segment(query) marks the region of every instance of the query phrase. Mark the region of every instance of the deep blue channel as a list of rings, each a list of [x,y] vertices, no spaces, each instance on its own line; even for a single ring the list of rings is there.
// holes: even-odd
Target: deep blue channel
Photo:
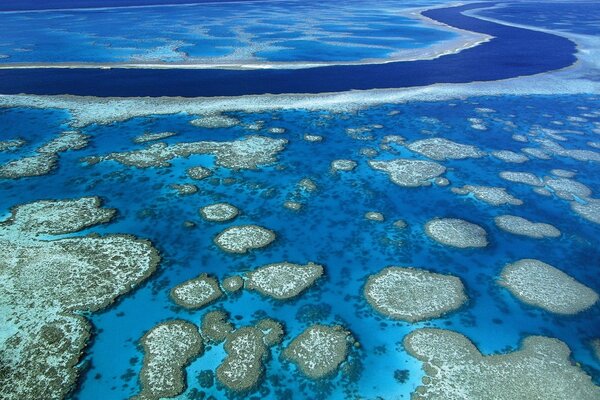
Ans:
[[[465,11],[491,6],[495,4],[487,2],[453,7],[433,9],[423,12],[425,16],[454,27],[490,35],[495,38],[476,47],[430,60],[393,62],[382,64],[335,66],[290,70],[225,70],[213,69],[201,70],[179,69],[134,69],[116,68],[110,69],[60,68],[8,69],[0,71],[0,93],[7,94],[23,93],[52,95],[63,94],[105,96],[234,96],[258,94],[305,93],[317,93],[346,91],[354,89],[376,89],[421,86],[437,83],[463,83],[477,81],[491,81],[541,73],[566,67],[575,62],[576,45],[568,39],[551,34],[503,25],[463,15]]]

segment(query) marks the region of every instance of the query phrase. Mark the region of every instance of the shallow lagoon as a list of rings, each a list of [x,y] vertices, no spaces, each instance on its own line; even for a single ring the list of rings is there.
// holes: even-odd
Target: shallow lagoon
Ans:
[[[408,398],[422,377],[421,363],[407,354],[400,343],[406,334],[419,327],[430,326],[456,330],[473,340],[484,354],[515,349],[524,335],[539,334],[555,337],[570,345],[575,360],[599,383],[600,365],[587,343],[600,329],[600,310],[598,305],[574,317],[560,317],[522,304],[494,281],[505,264],[524,258],[538,258],[565,271],[598,292],[600,288],[598,276],[600,226],[584,220],[570,210],[569,203],[554,196],[539,196],[527,185],[509,182],[499,177],[499,171],[529,171],[543,178],[554,168],[576,171],[574,179],[590,187],[593,198],[600,196],[598,164],[555,155],[548,160],[533,158],[518,166],[492,157],[443,161],[450,187],[404,188],[393,184],[386,174],[371,169],[361,151],[365,146],[379,149],[378,161],[398,158],[427,159],[396,144],[379,150],[384,135],[402,135],[408,142],[438,136],[460,143],[474,145],[484,152],[539,147],[532,139],[559,134],[568,140],[559,143],[567,149],[594,149],[586,144],[597,139],[599,99],[591,96],[521,97],[504,96],[440,102],[418,102],[379,106],[352,113],[309,112],[300,110],[253,114],[230,113],[244,124],[265,120],[264,128],[256,133],[240,126],[220,129],[197,128],[188,123],[195,118],[184,114],[138,118],[113,124],[88,126],[81,131],[92,136],[87,149],[62,153],[57,171],[47,176],[0,182],[0,206],[4,215],[15,204],[41,199],[98,195],[120,212],[117,221],[94,230],[101,233],[126,232],[152,240],[165,256],[160,269],[146,284],[108,310],[90,317],[97,331],[85,357],[89,364],[75,397],[81,399],[122,399],[137,393],[142,356],[136,344],[145,332],[164,319],[183,318],[198,323],[204,313],[224,306],[239,327],[267,316],[285,322],[284,346],[313,322],[344,324],[362,345],[353,355],[355,375],[313,385],[291,365],[280,360],[278,346],[267,366],[266,382],[256,395],[265,398],[318,398],[327,393],[333,398],[347,398],[349,393],[367,397]],[[375,313],[361,296],[366,277],[390,265],[416,266],[461,277],[470,300],[464,308],[441,318],[415,324],[391,321]],[[253,133],[290,140],[276,165],[250,170],[235,171],[215,167],[213,157],[206,155],[174,160],[172,168],[133,169],[111,161],[85,166],[78,161],[83,157],[144,147],[132,141],[145,132],[177,132],[163,141],[169,143],[204,140],[228,141]],[[206,271],[221,278],[281,260],[305,264],[310,260],[324,265],[326,277],[296,300],[282,304],[247,291],[194,313],[178,307],[168,298],[171,288]],[[0,163],[26,154],[67,128],[68,115],[60,110],[5,109],[0,111],[0,125],[13,127],[3,137],[25,139],[29,143],[14,153],[0,153]],[[485,249],[462,250],[437,244],[424,235],[423,224],[435,217],[463,218],[478,224],[488,232],[489,245]],[[254,223],[276,231],[278,239],[270,246],[242,256],[224,253],[215,246],[212,239],[227,226]],[[509,213],[532,220],[552,223],[564,234],[559,238],[539,240],[515,236],[495,228],[493,217]],[[493,207],[470,196],[457,196],[450,189],[467,185],[502,186],[525,204]],[[197,378],[200,370],[215,369],[225,352],[217,345],[188,367],[188,397],[199,389],[220,398],[228,397],[222,388],[201,388]],[[240,215],[231,223],[204,222],[198,209],[217,202],[229,202],[240,209]],[[358,161],[356,170],[331,174],[330,163],[338,158]],[[188,178],[185,170],[199,165],[213,169],[214,175],[199,182]],[[373,140],[358,140],[346,134],[348,130],[374,124],[384,127],[368,131]],[[201,188],[197,194],[181,197],[168,186],[190,182]],[[316,183],[318,191],[296,193],[296,184],[307,176]],[[298,213],[282,207],[286,200],[300,201],[304,206]],[[364,214],[372,210],[386,215],[383,222],[365,220]],[[394,377],[394,370],[408,370],[408,380],[401,384]],[[302,139],[307,133],[323,136],[323,142],[309,142]],[[400,231],[392,225],[398,218],[407,221],[408,227]],[[529,135],[529,144],[512,140],[514,134]],[[271,127],[285,127],[285,133],[269,134]],[[184,228],[184,221],[194,221],[196,228]]]
[[[343,2],[318,2],[286,1],[282,2],[245,2],[115,8],[10,12],[0,12],[0,63],[103,63],[126,62],[149,63],[165,62],[190,63],[243,63],[314,61],[342,62],[381,59],[402,54],[403,50],[428,47],[434,44],[456,38],[457,34],[440,27],[427,26],[402,14],[406,9],[428,5],[432,1],[421,1],[400,6],[389,0],[366,6],[357,1]],[[343,40],[334,37],[343,35]]]

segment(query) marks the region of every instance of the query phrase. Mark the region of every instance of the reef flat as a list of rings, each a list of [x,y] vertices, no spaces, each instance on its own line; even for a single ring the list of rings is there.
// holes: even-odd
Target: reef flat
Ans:
[[[239,328],[227,335],[224,346],[227,356],[216,370],[217,379],[230,390],[237,392],[249,392],[258,385],[263,377],[265,368],[264,364],[269,354],[269,348],[281,342],[284,330],[279,322],[269,319],[265,319],[258,322],[255,326],[251,326]]]
[[[145,133],[133,139],[133,142],[138,144],[143,143],[165,139],[176,135],[176,133],[174,132],[160,132],[156,133]]]
[[[257,291],[263,295],[271,297],[280,300],[286,300],[297,296],[316,282],[323,274],[323,267],[317,264],[309,263],[305,265],[283,262],[266,265],[246,274],[245,288]]]
[[[437,218],[430,221],[425,224],[425,231],[428,236],[434,240],[442,244],[459,248],[486,247],[488,243],[487,238],[487,234],[484,229],[477,225],[464,220],[453,218]]]
[[[460,188],[456,187],[451,189],[452,192],[459,195],[465,195],[472,194],[477,199],[494,206],[498,206],[507,204],[512,205],[522,205],[523,201],[513,196],[504,189],[506,188],[483,186],[466,185]]]
[[[15,179],[45,175],[51,172],[57,167],[60,153],[71,150],[78,150],[87,146],[88,140],[87,136],[75,131],[67,131],[52,139],[38,148],[33,155],[19,158],[8,162],[0,166],[0,178],[11,179]],[[12,148],[16,147],[13,144]]]
[[[446,171],[445,167],[437,163],[429,161],[404,159],[399,159],[388,161],[369,161],[369,165],[374,169],[386,172],[394,183],[400,186],[407,187],[430,186],[433,179],[438,177]]]
[[[144,351],[144,364],[140,374],[142,392],[134,398],[141,400],[153,400],[168,397],[174,397],[182,393],[186,387],[184,367],[203,352],[203,342],[197,327],[192,323],[181,320],[173,320],[157,325],[145,334],[140,341]]]
[[[389,318],[414,322],[438,317],[461,307],[467,300],[464,287],[460,279],[454,276],[433,273],[423,269],[400,267],[389,267],[368,278],[364,288],[363,293],[368,303],[376,310]]]
[[[593,306],[599,300],[596,292],[555,267],[535,259],[522,259],[504,267],[500,277],[499,284],[509,289],[512,294],[525,303],[542,308],[547,311],[559,314],[576,314]]]
[[[74,200],[58,200],[35,202],[14,207],[10,218],[0,224],[0,252],[5,255],[0,261],[0,278],[3,294],[0,298],[0,308],[4,310],[3,324],[6,334],[2,336],[3,372],[0,376],[0,397],[7,399],[39,398],[62,399],[75,387],[78,374],[77,364],[90,335],[90,324],[80,313],[99,311],[111,304],[117,297],[130,291],[152,274],[159,261],[158,253],[149,242],[125,235],[77,236],[57,239],[45,235],[70,234],[109,220],[114,216],[114,210],[101,208],[99,198],[82,198]]]
[[[216,279],[205,274],[201,274],[199,277],[189,280],[178,285],[171,290],[170,295],[174,302],[183,307],[191,309],[196,309],[204,307],[220,298],[223,294]]]
[[[287,139],[276,139],[260,136],[249,136],[242,139],[229,142],[214,142],[210,141],[190,142],[184,142],[171,145],[164,143],[156,143],[142,149],[123,152],[116,152],[101,156],[88,157],[83,160],[89,164],[94,164],[104,161],[112,160],[128,166],[132,166],[140,168],[159,167],[167,167],[174,158],[185,158],[195,154],[206,154],[215,156],[217,165],[233,169],[256,169],[260,166],[270,164],[276,161],[276,155],[283,150],[287,142]]]
[[[287,346],[282,354],[287,359],[296,364],[302,373],[312,379],[320,379],[334,375],[337,371],[340,364],[346,360],[350,343],[354,341],[352,334],[341,326],[313,325],[307,329],[298,336]]]
[[[490,399],[507,400],[536,398],[551,400],[561,400],[575,398],[583,400],[597,399],[600,394],[600,389],[580,367],[570,363],[570,349],[562,342],[556,339],[540,336],[530,336],[525,338],[520,349],[510,353],[486,356],[481,354],[472,342],[462,334],[447,330],[424,328],[415,331],[406,336],[403,342],[407,352],[424,363],[423,368],[426,375],[421,386],[417,387],[410,398],[418,400],[445,399],[449,400],[468,399]]]
[[[238,216],[239,210],[234,206],[228,203],[216,203],[204,207],[200,209],[200,213],[205,220],[209,221],[218,222],[222,222],[229,221],[233,219]]]
[[[268,229],[255,225],[241,225],[228,228],[215,237],[214,242],[224,251],[232,253],[245,253],[251,250],[261,248],[267,246],[275,240],[276,236],[274,232]]]
[[[196,119],[189,122],[196,127],[209,128],[229,128],[237,125],[241,122],[235,118],[226,115],[218,114],[209,114]]]
[[[443,138],[432,138],[430,139],[424,139],[408,144],[406,147],[412,151],[437,161],[442,161],[452,159],[481,158],[487,154],[474,147],[476,146],[462,144]]]
[[[538,239],[547,238],[555,238],[561,235],[560,231],[552,225],[545,223],[539,223],[533,222],[521,217],[510,215],[502,215],[494,218],[495,224],[501,229],[507,232],[517,235],[525,236]]]

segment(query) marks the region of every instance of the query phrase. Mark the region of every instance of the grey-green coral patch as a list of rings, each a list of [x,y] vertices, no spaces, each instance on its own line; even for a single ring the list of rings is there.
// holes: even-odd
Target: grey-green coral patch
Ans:
[[[167,397],[174,397],[180,394],[185,390],[186,384],[185,368],[193,359],[202,354],[203,350],[203,341],[197,327],[192,323],[182,320],[172,320],[160,324],[154,327],[142,337],[141,342],[144,352],[144,363],[140,375],[142,392],[136,397],[140,400],[156,400]]]
[[[288,209],[293,211],[297,211],[301,210],[302,206],[302,203],[294,201],[285,201],[284,203],[284,207]]]
[[[452,188],[451,191],[456,194],[463,195],[467,195],[472,194],[477,199],[494,206],[498,206],[507,204],[514,205],[522,205],[523,201],[513,196],[507,192],[505,188],[485,186],[470,185],[466,185],[461,188]]]
[[[316,282],[323,274],[323,267],[317,264],[311,263],[305,265],[282,262],[267,265],[260,267],[253,271],[246,274],[246,278],[245,287],[250,290],[254,290],[266,296],[281,300],[289,299],[297,296]]]
[[[319,142],[323,141],[323,137],[319,135],[309,134],[305,134],[303,138],[304,138],[305,141],[312,142]]]
[[[512,234],[525,236],[538,239],[547,238],[555,238],[561,235],[560,231],[552,225],[545,223],[539,223],[533,222],[521,217],[510,215],[502,215],[494,218],[495,224],[501,229]]]
[[[268,229],[255,225],[241,225],[228,228],[215,237],[214,242],[224,251],[232,253],[245,253],[251,250],[261,248],[267,246],[275,240],[276,236],[274,232]]]
[[[182,283],[176,286],[171,290],[170,295],[174,302],[183,307],[191,309],[198,309],[206,306],[220,298],[223,294],[219,286],[217,279],[206,274],[201,274],[200,276]]]
[[[55,235],[76,232],[94,225],[108,222],[113,219],[116,214],[116,210],[101,207],[101,200],[97,197],[85,197],[83,198],[68,200],[44,200],[17,206],[12,209],[12,216],[10,220],[15,228],[30,235],[37,235],[46,234]]]
[[[350,342],[354,340],[350,332],[338,325],[330,326],[317,324],[308,328],[293,340],[285,349],[282,354],[287,359],[295,363],[303,374],[312,379],[320,379],[335,375],[341,363],[345,361],[348,355],[348,350]]]
[[[188,176],[193,179],[197,180],[201,180],[206,178],[212,175],[212,171],[210,169],[200,166],[195,166],[197,167],[192,167],[190,168],[186,171]]]
[[[550,155],[542,149],[538,148],[526,147],[528,148],[522,148],[521,151],[526,154],[532,157],[544,160],[548,160],[551,159]]]
[[[574,200],[577,198],[584,199],[592,195],[592,191],[585,185],[572,179],[564,178],[545,178],[544,182],[547,188],[551,189],[554,194],[558,197],[565,200]]]
[[[63,133],[51,140],[37,149],[37,152],[43,154],[56,154],[71,150],[78,150],[86,147],[89,139],[87,135],[82,134],[76,131],[68,131]]]
[[[411,396],[412,400],[426,400],[441,399],[448,400],[485,399],[504,400],[527,399],[562,400],[568,399],[589,400],[599,399],[600,389],[582,369],[570,361],[570,349],[562,342],[556,339],[539,336],[531,336],[524,339],[521,348],[517,351],[504,354],[484,356],[466,336],[455,332],[441,329],[423,328],[412,332],[406,336],[403,342],[407,352],[421,361],[426,375],[421,386],[417,387]]]
[[[558,269],[541,261],[533,259],[523,259],[504,267],[498,284],[505,287],[520,300],[526,303],[557,314],[576,314],[593,306],[598,300],[598,295],[595,291],[579,282],[570,276]]]
[[[266,345],[270,347],[281,343],[285,332],[284,333],[283,325],[279,322],[268,318],[260,320],[256,325],[256,328],[260,330],[263,334],[263,339]]]
[[[0,224],[0,283],[3,292],[0,298],[0,321],[4,331],[0,339],[0,351],[2,355],[2,372],[0,376],[0,398],[9,400],[34,399],[62,399],[75,387],[78,371],[77,364],[89,337],[90,323],[80,314],[97,311],[110,305],[117,297],[130,291],[153,273],[159,261],[158,253],[149,242],[123,235],[81,236],[58,239],[48,238],[40,239],[38,234],[70,233],[103,221],[113,215],[113,209],[102,212],[92,209],[98,206],[97,198],[85,198],[81,200],[49,201],[22,205],[14,208],[11,217]]]
[[[4,140],[0,141],[0,152],[11,151],[13,151],[17,149],[25,144],[25,141],[21,139],[13,139],[9,140]]]
[[[212,311],[205,314],[202,319],[201,326],[201,331],[204,338],[209,342],[220,343],[224,341],[230,333],[234,331],[234,326],[228,319],[230,318],[226,312],[219,310],[215,311]]]
[[[556,176],[558,177],[567,178],[571,178],[575,176],[576,174],[575,172],[562,169],[552,169],[551,172],[551,174]]]
[[[206,128],[229,128],[240,124],[240,121],[236,118],[221,114],[215,114],[209,114],[193,120],[189,123],[197,127]]]
[[[198,192],[198,187],[192,184],[173,184],[169,186],[176,191],[178,195],[182,196],[194,194]]]
[[[426,234],[434,240],[442,244],[460,248],[475,248],[484,247],[488,244],[486,230],[477,225],[461,219],[451,218],[436,218],[426,223],[425,228]]]
[[[446,168],[438,163],[429,161],[404,159],[397,159],[388,161],[369,161],[370,167],[387,173],[392,181],[399,186],[407,187],[430,186],[431,180],[441,175],[446,172]]]
[[[221,222],[228,221],[233,219],[238,216],[239,210],[234,206],[228,203],[216,203],[204,207],[199,210],[203,218],[208,221]]]
[[[229,293],[234,293],[243,288],[244,284],[243,278],[240,278],[242,277],[235,275],[237,276],[232,276],[225,278],[222,282],[222,286],[225,291]]]
[[[216,371],[218,381],[231,391],[244,393],[248,392],[256,388],[263,378],[265,369],[264,364],[269,354],[269,347],[280,341],[278,330],[283,331],[281,327],[276,321],[266,322],[263,320],[255,326],[244,327],[237,329],[226,337],[224,348],[228,355]],[[274,326],[279,325],[279,329]]]
[[[544,184],[542,180],[532,173],[525,172],[501,171],[499,175],[501,178],[510,181],[510,182],[521,183],[533,186],[543,186]]]
[[[128,166],[134,166],[139,168],[158,167],[168,167],[174,158],[186,158],[191,155],[200,154],[214,155],[216,159],[216,164],[231,169],[256,169],[260,166],[275,163],[277,153],[282,151],[287,143],[287,139],[276,139],[260,136],[249,136],[238,140],[226,142],[203,141],[195,142],[185,142],[169,145],[165,143],[156,143],[142,149],[125,152],[116,152],[101,156],[86,157],[83,161],[93,164],[108,160],[112,160]]]
[[[490,154],[495,157],[505,162],[514,163],[523,163],[529,160],[529,158],[522,154],[511,151],[505,150],[501,150],[499,151],[495,151]]]
[[[383,214],[379,212],[374,212],[373,211],[365,213],[365,219],[378,222],[381,222],[385,220],[385,218]]]
[[[600,224],[600,200],[594,199],[586,199],[586,203],[582,203],[575,201],[571,201],[571,206],[572,210],[587,220],[595,223]]]
[[[309,178],[305,178],[300,181],[299,181],[297,185],[299,189],[309,192],[311,192],[316,191],[318,187],[317,186],[315,182]]]
[[[464,287],[460,279],[454,276],[434,273],[423,269],[396,267],[389,267],[376,274],[369,277],[365,285],[363,293],[368,303],[376,310],[382,314],[393,319],[415,322],[438,317],[461,307],[467,300]]]
[[[171,132],[160,132],[158,133],[145,133],[133,139],[134,144],[135,143],[147,143],[147,142],[160,140],[174,136],[177,133]]]
[[[17,179],[25,177],[29,177],[45,175],[55,169],[58,163],[58,156],[54,154],[40,154],[32,156],[26,157],[14,160],[0,166],[0,178]]]
[[[486,153],[480,151],[477,147],[458,143],[442,138],[431,138],[416,141],[406,146],[410,150],[435,160],[440,161],[451,159],[479,158],[485,156]]]
[[[357,164],[355,161],[351,160],[344,159],[340,159],[338,160],[334,160],[331,164],[331,169],[334,171],[344,171],[348,172],[353,170],[356,168]]]

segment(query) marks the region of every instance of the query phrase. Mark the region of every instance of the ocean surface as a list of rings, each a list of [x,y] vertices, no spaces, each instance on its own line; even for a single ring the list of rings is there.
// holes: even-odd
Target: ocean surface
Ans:
[[[68,94],[103,96],[235,96],[258,94],[315,93],[337,92],[359,89],[377,89],[421,86],[439,83],[463,83],[477,81],[490,81],[537,74],[570,66],[575,62],[575,43],[565,38],[551,34],[491,22],[464,15],[463,12],[493,6],[495,3],[473,3],[465,5],[427,10],[423,15],[451,26],[493,36],[493,40],[457,53],[437,58],[424,60],[352,65],[338,65],[314,68],[290,69],[231,70],[227,69],[116,69],[53,68],[49,74],[47,69],[41,68],[0,70],[0,92],[10,94],[22,93],[43,94]]]
[[[484,355],[516,351],[524,337],[537,334],[557,338],[569,346],[574,361],[600,386],[600,363],[589,343],[600,335],[600,304],[573,316],[560,316],[523,303],[496,282],[504,265],[528,257],[551,264],[600,294],[600,226],[573,212],[568,201],[535,193],[529,185],[507,181],[498,176],[501,171],[528,171],[543,179],[557,168],[575,172],[574,180],[590,188],[594,199],[600,199],[599,163],[554,154],[548,159],[530,158],[523,164],[509,163],[489,155],[494,151],[541,147],[537,139],[553,140],[565,148],[600,152],[600,92],[582,94],[480,96],[374,105],[351,111],[294,109],[258,112],[225,112],[240,121],[230,128],[202,128],[190,124],[197,114],[148,115],[82,127],[77,131],[90,136],[90,144],[81,150],[61,152],[57,169],[46,175],[15,180],[0,179],[0,221],[8,217],[12,206],[39,200],[101,196],[104,206],[119,210],[116,220],[73,235],[124,233],[151,240],[163,257],[156,274],[107,309],[86,316],[93,324],[92,338],[83,354],[78,385],[69,398],[80,400],[123,400],[141,392],[138,378],[144,358],[138,340],[158,323],[178,317],[199,324],[204,313],[224,308],[237,326],[250,325],[267,316],[285,325],[284,344],[272,348],[263,383],[248,397],[236,396],[208,377],[226,356],[222,345],[213,345],[187,367],[187,389],[177,399],[368,399],[407,400],[421,383],[423,363],[408,354],[401,342],[407,334],[425,326],[448,329],[467,335]],[[267,63],[321,61],[337,64],[320,68],[248,70],[222,69],[100,69],[62,68],[0,69],[0,95],[23,93],[110,96],[237,96],[251,94],[317,93],[513,79],[569,68],[577,61],[577,45],[565,36],[502,24],[494,20],[589,36],[598,35],[599,6],[592,2],[542,4],[538,2],[476,3],[426,11],[425,16],[461,29],[492,35],[494,39],[469,49],[430,60],[360,63],[368,59],[388,59],[399,51],[424,49],[456,38],[457,33],[416,22],[399,11],[442,4],[435,1],[414,1],[397,9],[387,0],[367,5],[360,1],[330,2],[273,1],[221,2],[197,5],[108,8],[125,2],[83,2],[63,1],[52,4],[53,11],[30,11],[38,2],[5,2],[0,10],[0,66],[12,63],[110,62],[194,62],[241,60]],[[411,266],[460,277],[470,300],[457,311],[435,319],[414,323],[394,321],[374,311],[362,296],[366,278],[388,266]],[[168,297],[171,288],[204,272],[222,278],[285,260],[302,265],[312,261],[325,267],[325,276],[299,297],[290,301],[276,301],[246,290],[194,312],[178,306]],[[176,132],[160,142],[229,141],[257,134],[289,141],[275,163],[252,170],[234,170],[216,165],[214,156],[200,155],[173,159],[169,167],[134,168],[110,160],[88,165],[81,159],[148,147],[133,140],[143,133]],[[386,174],[369,167],[368,160],[429,159],[400,145],[382,146],[387,135],[401,135],[407,142],[436,137],[471,145],[487,153],[485,157],[441,161],[451,185],[408,188],[395,185]],[[350,351],[346,373],[321,381],[312,381],[281,357],[281,351],[301,332],[314,323],[340,324],[350,330],[361,346]],[[36,148],[72,127],[74,116],[62,108],[0,107],[0,140],[23,138],[25,145],[13,151],[0,152],[0,165],[35,153]],[[424,232],[424,224],[435,217],[461,218],[481,226],[487,231],[489,246],[479,249],[459,249],[435,243]],[[212,241],[225,227],[255,223],[274,231],[278,237],[270,246],[242,255],[225,253]],[[559,238],[535,239],[500,231],[493,218],[505,213],[552,224],[562,232]],[[501,186],[525,204],[494,206],[450,190],[464,185]],[[222,223],[204,221],[198,209],[217,202],[229,202],[241,210],[236,220]],[[185,170],[198,166],[210,168],[215,174],[201,181],[189,179]],[[332,172],[331,161],[348,158],[358,163],[356,170]],[[183,197],[170,185],[190,183],[200,190]],[[308,177],[318,186],[314,193],[298,189],[298,183]],[[366,220],[365,212],[382,212],[384,222]],[[284,208],[286,200],[304,204],[300,212]],[[127,1],[128,6],[152,5],[155,0]],[[304,140],[306,134],[323,136],[322,143]],[[585,75],[592,82],[600,81],[598,69]],[[529,143],[516,141],[512,135],[528,135]],[[265,125],[257,131],[247,127],[261,120]],[[393,226],[400,219],[408,224],[404,230]],[[273,133],[269,128],[283,128],[283,133]],[[377,151],[369,158],[364,149]]]
[[[138,392],[138,377],[143,357],[136,341],[158,322],[179,317],[195,322],[208,310],[224,308],[243,326],[267,315],[286,324],[286,343],[313,322],[341,323],[353,332],[362,347],[352,355],[354,374],[315,385],[282,360],[275,348],[257,398],[347,398],[348,392],[365,398],[408,399],[422,377],[420,362],[408,355],[400,344],[405,334],[426,325],[451,329],[467,335],[486,354],[516,350],[523,336],[535,334],[559,338],[570,346],[575,361],[600,384],[600,366],[587,344],[600,330],[600,310],[598,306],[575,316],[560,317],[522,304],[495,282],[503,265],[521,258],[538,258],[559,268],[599,292],[600,228],[571,212],[567,201],[535,194],[528,185],[507,182],[498,176],[499,171],[529,171],[543,178],[555,167],[578,172],[574,179],[588,186],[596,197],[600,192],[597,164],[561,157],[510,164],[491,157],[444,162],[453,188],[467,184],[506,187],[510,193],[524,201],[524,205],[494,207],[472,198],[453,194],[448,187],[402,188],[393,184],[384,173],[372,170],[360,150],[365,147],[377,148],[386,134],[402,135],[409,141],[440,136],[488,151],[504,149],[516,151],[533,145],[512,140],[513,134],[552,129],[569,139],[561,144],[566,148],[589,148],[585,143],[596,139],[600,116],[582,117],[600,106],[598,96],[483,97],[451,102],[414,102],[402,105],[383,105],[352,113],[289,111],[253,114],[229,113],[245,124],[265,120],[265,128],[257,133],[290,140],[276,164],[256,171],[219,169],[211,156],[193,156],[188,159],[176,159],[169,168],[136,169],[109,161],[86,167],[80,158],[143,147],[132,143],[133,138],[147,132],[177,131],[166,143],[205,140],[228,141],[251,134],[241,126],[224,129],[204,129],[189,125],[189,115],[151,116],[105,125],[91,125],[81,131],[92,136],[89,148],[62,154],[57,172],[45,176],[1,183],[0,208],[6,215],[12,205],[42,199],[99,195],[120,213],[116,221],[93,230],[100,233],[127,233],[150,239],[165,256],[159,270],[148,282],[107,310],[91,316],[95,336],[86,352],[81,384],[73,399],[124,399]],[[470,301],[460,311],[429,321],[413,324],[391,321],[375,313],[361,296],[366,277],[390,265],[425,267],[433,271],[457,275],[464,281]],[[248,291],[193,313],[176,306],[168,297],[170,288],[205,271],[220,278],[283,259],[298,263],[317,262],[326,267],[326,278],[293,302],[277,302]],[[10,127],[10,136],[24,138],[29,144],[18,153],[0,154],[1,162],[26,154],[49,138],[67,128],[70,116],[60,111],[15,108],[0,111],[0,126]],[[437,244],[423,234],[423,224],[435,217],[459,217],[483,226],[488,233],[490,244],[486,249],[460,250]],[[225,254],[211,242],[224,227],[242,223],[259,224],[275,231],[279,239],[269,247],[244,256]],[[505,233],[494,226],[493,216],[507,213],[554,224],[562,233],[560,239],[532,239]],[[229,396],[221,387],[201,387],[197,375],[204,370],[214,370],[225,354],[218,345],[192,363],[188,370],[188,390],[179,398],[195,398],[199,391],[221,399]],[[200,207],[223,200],[232,203],[243,212],[237,220],[223,224],[205,222],[198,213]],[[199,165],[216,170],[215,175],[201,182],[188,179],[184,170]],[[399,146],[382,152],[374,159],[425,158]],[[341,157],[358,161],[358,168],[352,172],[330,172],[330,162]],[[169,185],[192,182],[201,188],[197,194],[181,197]],[[311,178],[319,189],[314,193],[297,193],[296,184],[303,178]],[[381,124],[358,139],[348,135],[346,129]],[[282,207],[290,198],[306,203],[299,213]],[[363,215],[370,210],[384,213],[385,222],[367,221]],[[311,143],[302,139],[305,133],[324,135],[323,143]],[[400,231],[391,225],[398,219],[404,219],[409,227]],[[469,118],[480,118],[486,130],[474,129]],[[396,370],[406,371],[406,380],[400,382],[393,377]],[[272,126],[286,129],[284,134],[267,133]],[[184,228],[185,221],[194,221],[195,228]]]

